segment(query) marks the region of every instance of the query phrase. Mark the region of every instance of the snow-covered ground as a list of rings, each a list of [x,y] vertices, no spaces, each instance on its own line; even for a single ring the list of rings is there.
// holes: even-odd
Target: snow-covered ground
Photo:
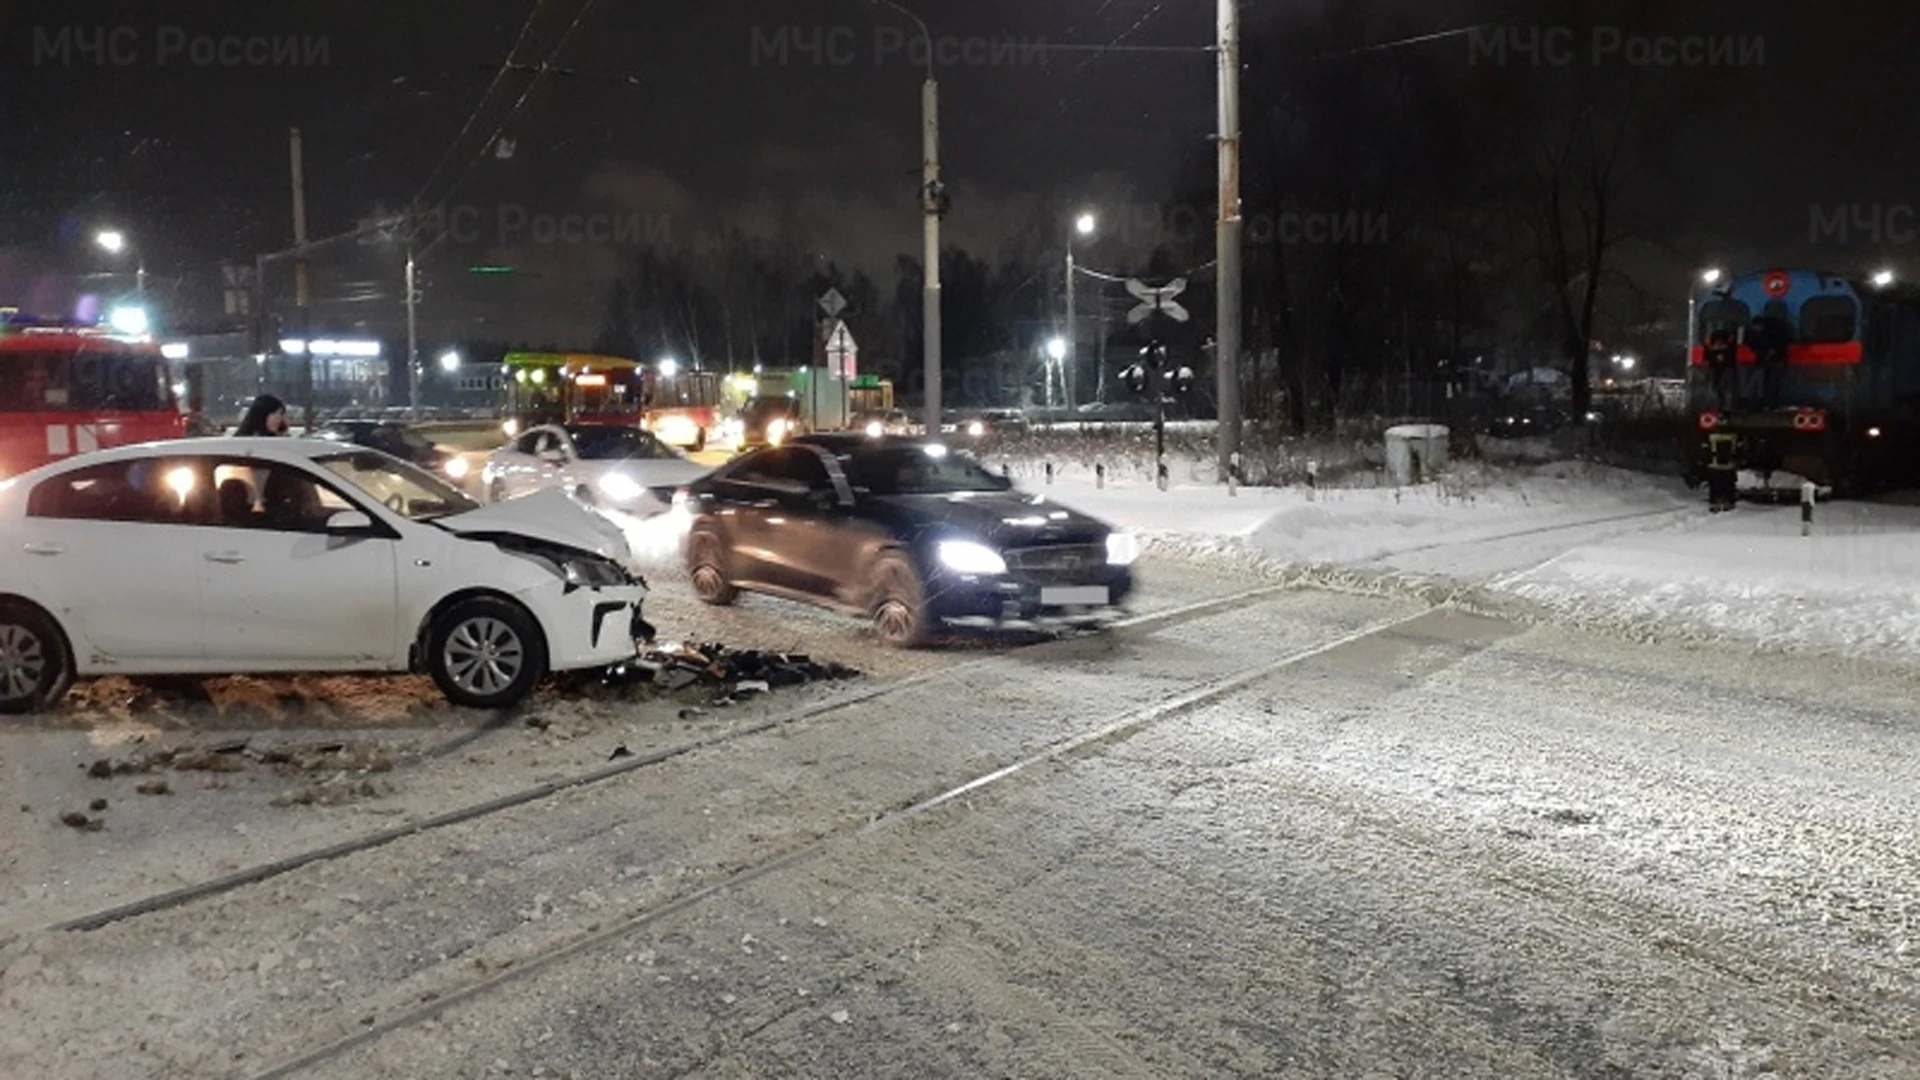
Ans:
[[[1590,624],[1907,662],[1920,661],[1920,508],[1881,502],[1820,503],[1810,536],[1802,536],[1799,506],[1745,501],[1735,513],[1710,515],[1701,496],[1674,481],[1574,462],[1514,467],[1461,466],[1438,482],[1409,487],[1243,488],[1231,496],[1223,486],[1175,481],[1165,492],[1127,470],[1100,487],[1083,465],[1061,465],[1049,485],[1041,465],[1018,470],[1023,487],[1097,514],[1173,548],[1246,555],[1289,566],[1331,568],[1403,579],[1452,581],[1535,604]],[[1184,462],[1170,471],[1177,478],[1197,471]]]

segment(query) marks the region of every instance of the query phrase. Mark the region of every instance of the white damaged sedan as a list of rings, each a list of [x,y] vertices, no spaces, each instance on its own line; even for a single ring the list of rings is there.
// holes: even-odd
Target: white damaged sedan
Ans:
[[[601,667],[633,657],[646,587],[625,568],[630,554],[618,529],[557,491],[484,507],[427,472],[374,450],[289,438],[209,438],[140,445],[77,456],[0,482],[0,712],[26,712],[55,705],[76,676],[425,671],[455,704],[498,709],[520,700],[549,672]]]

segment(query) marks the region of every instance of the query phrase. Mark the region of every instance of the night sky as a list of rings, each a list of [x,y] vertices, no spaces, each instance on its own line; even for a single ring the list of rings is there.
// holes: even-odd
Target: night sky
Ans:
[[[100,224],[124,226],[140,243],[158,295],[183,318],[217,315],[216,264],[291,244],[286,129],[305,132],[310,234],[327,237],[422,194],[459,209],[464,230],[427,257],[429,325],[535,338],[590,336],[626,246],[649,239],[697,249],[731,226],[752,235],[800,237],[817,260],[870,270],[890,290],[894,257],[920,252],[916,197],[920,68],[894,46],[914,36],[910,22],[867,0],[705,0],[695,3],[545,0],[513,59],[537,66],[579,17],[545,76],[510,70],[479,113],[473,136],[449,150],[536,6],[528,0],[398,3],[0,3],[6,122],[0,130],[0,300],[68,302],[76,274],[115,268],[88,240]],[[1675,138],[1644,162],[1639,243],[1627,262],[1653,288],[1678,288],[1693,261],[1913,259],[1920,221],[1891,249],[1808,237],[1811,206],[1920,204],[1914,15],[1850,2],[1766,12],[1753,5],[1479,5],[1405,2],[1343,5],[1351,48],[1475,24],[1652,18],[1667,31],[1763,35],[1764,67],[1682,73],[1659,86]],[[1214,122],[1212,0],[910,0],[940,39],[1011,42],[998,61],[977,51],[941,68],[943,157],[954,200],[946,238],[986,258],[1084,204],[1118,218],[1189,194]],[[375,245],[336,256],[326,288],[358,297],[369,327],[390,326],[398,311],[398,257]],[[226,38],[289,41],[317,63],[197,63],[191,53]],[[1474,75],[1464,36],[1411,47],[1464,82]],[[457,271],[475,262],[509,263],[545,276],[478,284]],[[1256,0],[1245,7],[1250,35],[1270,15],[1312,15],[1317,4]],[[113,34],[106,54],[56,50],[68,27]],[[541,216],[573,214],[587,231],[579,242],[536,236]],[[1121,268],[1142,255],[1112,234],[1085,259]],[[502,130],[512,154],[481,143],[530,84],[533,90]],[[1118,45],[1153,49],[1024,51],[1020,45]]]

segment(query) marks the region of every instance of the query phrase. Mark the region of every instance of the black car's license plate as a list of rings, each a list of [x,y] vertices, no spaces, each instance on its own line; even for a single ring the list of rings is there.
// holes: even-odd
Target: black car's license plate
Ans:
[[[1107,606],[1110,602],[1110,590],[1105,586],[1055,586],[1040,589],[1040,602],[1046,606]]]

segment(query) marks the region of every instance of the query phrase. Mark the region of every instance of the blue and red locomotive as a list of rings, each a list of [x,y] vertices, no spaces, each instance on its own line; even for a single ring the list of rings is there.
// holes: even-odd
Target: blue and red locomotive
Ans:
[[[1920,289],[1898,284],[1885,272],[1863,281],[1821,271],[1779,269],[1720,277],[1695,293],[1689,316],[1689,412],[1698,434],[1689,463],[1690,479],[1704,475],[1712,435],[1732,435],[1737,467],[1765,473],[1793,473],[1843,494],[1920,480]]]

